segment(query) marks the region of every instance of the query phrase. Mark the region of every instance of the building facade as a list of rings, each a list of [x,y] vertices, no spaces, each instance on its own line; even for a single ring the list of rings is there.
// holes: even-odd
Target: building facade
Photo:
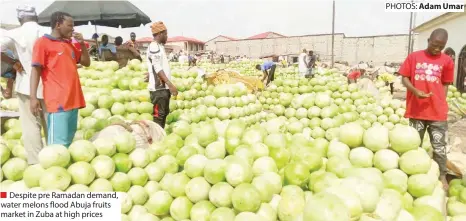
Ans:
[[[177,37],[171,37],[167,39],[166,48],[168,50],[178,52],[182,51],[188,53],[194,53],[205,50],[205,43],[197,39],[180,36],[175,36]],[[146,51],[149,44],[153,41],[153,37],[144,37],[146,38],[141,38],[137,40],[139,49],[142,51]]]
[[[270,54],[281,55],[296,54],[300,53],[303,49],[312,50],[324,61],[330,61],[332,52],[332,34],[321,34],[319,35],[313,35],[251,39],[247,39],[228,41],[219,41],[215,42],[215,52],[234,56],[241,55],[246,55],[252,58],[259,58]],[[391,62],[398,63],[403,61],[407,54],[408,50],[408,35],[398,35],[368,36],[362,37],[347,37],[342,33],[336,33],[334,37],[334,59],[337,61],[345,61],[351,64],[362,62],[360,61],[368,62],[372,61],[376,65],[380,65],[386,62]]]
[[[216,37],[205,42],[205,50],[210,51],[216,51],[216,42],[221,41],[226,41],[237,40],[237,39],[222,35],[220,35]]]
[[[417,42],[416,40],[415,44],[417,48],[422,49],[427,47],[427,42],[429,38],[432,31],[438,28],[443,28],[447,30],[449,34],[448,41],[446,47],[452,48],[455,53],[455,85],[463,91],[465,91],[466,71],[464,66],[466,65],[466,12],[462,13],[446,13],[439,16],[416,27],[414,30],[418,35]]]

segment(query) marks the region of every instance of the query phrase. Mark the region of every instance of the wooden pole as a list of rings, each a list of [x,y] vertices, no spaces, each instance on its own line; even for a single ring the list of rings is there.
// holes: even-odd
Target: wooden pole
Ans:
[[[335,0],[333,0],[332,11],[333,11],[332,16],[332,36],[331,53],[331,66],[333,69],[334,65],[334,46],[335,24]]]

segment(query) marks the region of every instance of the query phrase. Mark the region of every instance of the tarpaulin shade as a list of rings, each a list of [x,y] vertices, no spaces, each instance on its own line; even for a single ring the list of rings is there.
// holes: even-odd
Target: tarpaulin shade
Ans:
[[[138,8],[128,1],[56,1],[39,14],[39,25],[50,26],[51,15],[56,11],[60,11],[68,13],[73,17],[74,23],[77,26],[82,25],[86,25],[90,22],[94,25],[112,27],[118,28],[120,25],[122,28],[131,27],[138,27],[142,24],[146,24],[151,22],[150,18]]]

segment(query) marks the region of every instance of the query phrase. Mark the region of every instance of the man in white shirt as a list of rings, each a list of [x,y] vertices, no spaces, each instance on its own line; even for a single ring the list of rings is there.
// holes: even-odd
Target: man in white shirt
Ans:
[[[20,23],[21,27],[9,31],[0,38],[2,54],[2,60],[5,51],[8,49],[12,51],[19,60],[23,68],[23,72],[17,73],[15,89],[19,102],[19,111],[22,130],[22,138],[25,149],[27,152],[28,164],[34,164],[38,163],[38,154],[43,146],[41,135],[41,125],[45,128],[47,127],[41,122],[45,122],[46,109],[43,99],[43,95],[42,82],[39,83],[37,94],[41,104],[43,113],[42,116],[37,117],[30,111],[30,79],[32,68],[32,63],[31,65],[33,47],[36,40],[44,34],[40,29],[40,27],[37,22],[37,15],[34,7],[26,6],[17,7],[17,16]]]
[[[153,35],[154,41],[152,41],[147,50],[147,56],[149,75],[149,81],[148,88],[150,92],[150,98],[153,105],[153,121],[158,124],[163,128],[165,127],[166,118],[170,111],[169,108],[170,96],[177,96],[177,90],[170,80],[171,78],[171,73],[169,63],[164,46],[167,40],[167,29],[163,22],[156,22],[150,26]]]
[[[303,77],[307,74],[308,70],[307,65],[307,50],[305,49],[303,49],[303,52],[299,55],[298,60],[298,70],[301,76]]]

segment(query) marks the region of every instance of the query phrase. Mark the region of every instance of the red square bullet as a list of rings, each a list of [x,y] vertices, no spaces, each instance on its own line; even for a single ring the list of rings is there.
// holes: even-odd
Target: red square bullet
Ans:
[[[0,198],[7,198],[7,192],[0,192]]]

